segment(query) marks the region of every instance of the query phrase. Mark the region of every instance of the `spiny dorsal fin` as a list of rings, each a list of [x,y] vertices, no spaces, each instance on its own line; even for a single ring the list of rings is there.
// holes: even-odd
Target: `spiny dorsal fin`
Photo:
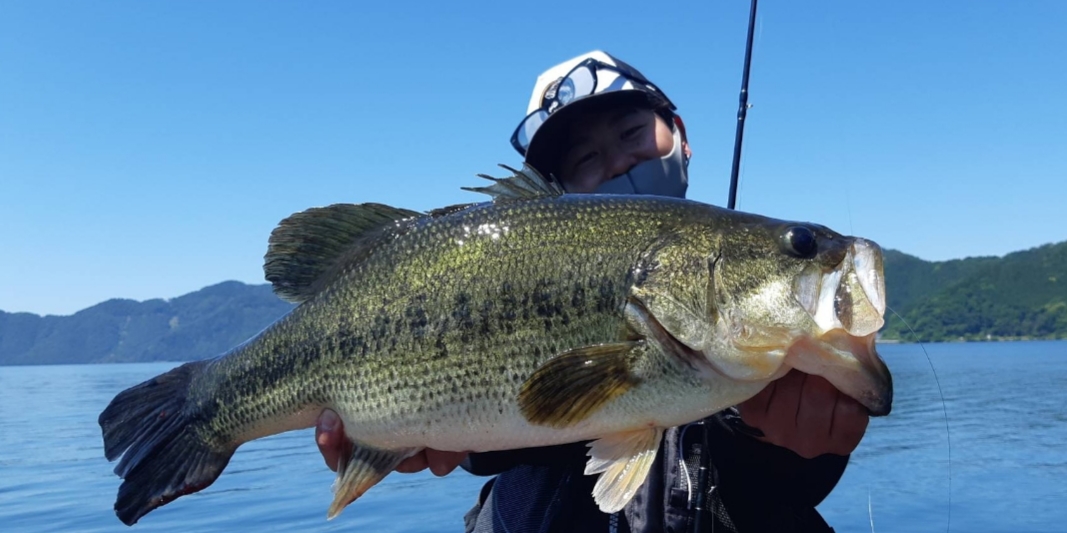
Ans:
[[[478,203],[467,203],[465,204],[456,204],[439,208],[436,208],[427,212],[426,214],[433,218],[437,218],[450,215],[468,209],[473,206],[478,205]]]
[[[497,178],[483,174],[477,176],[492,181],[492,185],[484,187],[465,187],[461,189],[490,195],[494,201],[507,200],[515,200],[539,198],[549,196],[559,196],[564,194],[564,190],[556,183],[546,179],[532,167],[524,163],[521,171],[501,164],[501,167],[513,173],[509,178]]]
[[[322,284],[318,283],[344,253],[353,248],[357,242],[380,233],[396,223],[422,216],[419,212],[379,204],[367,203],[363,204],[336,204],[325,207],[312,208],[292,215],[282,221],[270,236],[268,250],[265,256],[264,270],[266,279],[273,285],[273,291],[286,301],[300,303],[308,299],[318,291]]]

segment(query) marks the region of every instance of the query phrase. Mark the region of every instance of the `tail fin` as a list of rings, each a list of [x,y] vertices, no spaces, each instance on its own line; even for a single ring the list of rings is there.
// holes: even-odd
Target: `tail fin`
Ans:
[[[198,361],[185,364],[118,394],[101,414],[98,421],[102,430],[106,458],[110,461],[123,456],[114,472],[125,480],[119,489],[115,505],[116,515],[127,525],[132,525],[149,512],[181,496],[199,491],[213,483],[228,463],[236,447],[220,450],[204,441],[191,423],[201,414],[186,404],[188,388],[193,377],[203,371],[207,361]]]

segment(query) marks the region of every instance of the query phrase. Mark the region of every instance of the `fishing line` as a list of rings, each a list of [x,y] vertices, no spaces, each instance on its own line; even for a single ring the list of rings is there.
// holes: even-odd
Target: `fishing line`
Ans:
[[[743,163],[742,162],[741,166],[740,175],[738,181],[738,186],[735,198],[734,208],[736,208],[737,204],[736,198],[742,196],[744,184],[745,182],[744,178],[747,170],[747,164]]]
[[[948,448],[948,469],[949,477],[948,481],[949,485],[948,490],[948,515],[946,528],[946,532],[950,531],[951,524],[952,480],[951,435],[947,410],[947,406],[941,385],[934,366],[930,357],[924,345],[921,341],[917,341],[920,347],[925,354],[934,377],[942,402]],[[901,315],[891,308],[887,307],[909,330],[912,334],[918,336],[915,331]]]
[[[850,200],[850,196],[848,184],[848,180],[846,178],[844,185],[845,192],[846,198],[846,211],[848,216],[849,226],[850,235],[855,235],[851,213]]]
[[[870,485],[868,485],[868,511],[871,529],[871,533],[875,533],[875,530],[873,518],[873,513],[871,495]]]

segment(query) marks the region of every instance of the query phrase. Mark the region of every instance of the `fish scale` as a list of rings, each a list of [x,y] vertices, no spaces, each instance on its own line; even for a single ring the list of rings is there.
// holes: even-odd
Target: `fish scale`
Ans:
[[[641,203],[635,217],[626,204],[583,212],[590,200],[576,199],[574,207],[559,209],[556,202],[519,204],[502,209],[473,209],[447,224],[420,228],[402,236],[385,252],[347,270],[321,294],[215,363],[190,386],[190,398],[214,403],[215,414],[207,414],[219,448],[260,435],[281,412],[316,413],[326,406],[337,410],[353,433],[366,426],[358,435],[373,444],[378,430],[390,435],[406,433],[395,424],[407,414],[427,411],[420,392],[428,389],[441,405],[461,400],[480,416],[489,417],[493,411],[477,404],[514,402],[520,383],[546,360],[567,348],[614,340],[625,329],[619,309],[626,294],[626,276],[655,235],[654,216],[664,211]],[[487,314],[478,327],[454,328],[456,299]],[[483,372],[487,353],[494,355],[506,372]],[[502,229],[495,236],[475,230],[492,224]],[[427,377],[451,375],[447,388]],[[574,223],[585,229],[577,240],[569,237]],[[393,330],[381,327],[383,316],[396,324]],[[412,422],[430,431],[435,427],[417,418]],[[460,419],[449,422],[469,426],[481,421]],[[517,262],[512,257],[529,257],[528,250],[537,260]],[[569,300],[559,313],[551,302]],[[566,268],[594,261],[596,268]],[[605,230],[596,231],[594,217]]]
[[[314,396],[325,401],[314,408],[331,407],[340,413],[352,436],[372,444],[378,441],[375,429],[391,435],[406,433],[398,420],[433,429],[430,423],[472,425],[491,421],[462,419],[448,421],[411,419],[410,413],[437,412],[433,407],[458,403],[472,410],[466,416],[501,416],[500,410],[482,407],[514,402],[522,382],[548,359],[567,348],[617,340],[625,326],[620,310],[627,293],[626,277],[657,234],[648,222],[664,210],[639,203],[642,212],[633,217],[624,204],[585,215],[586,220],[600,213],[601,233],[590,219],[579,222],[586,231],[576,243],[567,236],[577,217],[552,201],[513,206],[503,210],[475,209],[445,225],[415,230],[398,238],[389,251],[345,272],[334,284],[275,326],[278,336],[298,341],[283,347],[253,341],[221,361],[239,366],[250,360],[249,376],[275,375],[256,366],[291,367],[293,379],[272,384],[272,389],[291,392],[283,402],[278,395],[265,395],[261,382],[226,387],[259,398],[246,415],[272,404],[287,410],[299,410]],[[463,300],[468,309],[488,310],[486,319],[477,327],[457,317],[456,301]],[[253,418],[226,417],[227,427],[218,430],[238,437],[258,421]],[[470,230],[490,223],[507,229],[495,237]],[[596,259],[597,269],[570,269],[567,264],[584,264],[590,259]],[[393,317],[400,330],[379,327],[383,317]],[[299,339],[320,339],[295,350]],[[513,257],[530,257],[533,249],[535,260],[518,262]],[[469,273],[461,277],[447,275],[457,271]],[[202,388],[213,395],[215,386]],[[572,211],[582,211],[582,200]],[[425,281],[435,280],[429,291]]]
[[[884,303],[879,249],[817,226],[806,230],[823,246],[815,253],[794,250],[782,236],[800,226],[676,198],[570,195],[542,189],[525,172],[514,175],[525,186],[508,193],[506,179],[485,190],[499,197],[494,202],[419,213],[376,204],[340,204],[293,214],[272,233],[264,269],[279,295],[301,305],[254,337],[213,360],[188,363],[120,393],[100,416],[107,458],[123,457],[115,472],[124,478],[115,507],[120,519],[130,525],[156,507],[211,484],[241,443],[272,434],[311,426],[324,407],[337,411],[354,446],[339,466],[340,483],[328,515],[333,516],[418,450],[485,451],[593,440],[589,472],[600,474],[594,497],[605,512],[620,509],[647,474],[664,428],[696,420],[750,397],[785,372],[788,346],[802,342],[806,349],[793,363],[837,371],[831,377],[879,410],[888,410],[888,371],[873,352],[873,338],[822,331],[818,322],[875,325],[884,309],[863,299],[867,293]],[[847,278],[857,305],[819,309],[837,287],[817,285]],[[879,271],[854,273],[858,265],[869,265]],[[793,287],[804,288],[805,299],[795,296]]]

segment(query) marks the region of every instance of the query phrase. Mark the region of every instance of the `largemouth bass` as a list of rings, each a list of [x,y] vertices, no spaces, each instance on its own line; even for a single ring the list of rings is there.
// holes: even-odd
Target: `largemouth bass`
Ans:
[[[811,224],[786,222],[679,199],[647,196],[565,195],[526,167],[508,179],[477,190],[494,195],[494,201],[420,213],[377,204],[342,204],[295,213],[272,232],[264,269],[277,294],[300,305],[256,336],[215,359],[187,363],[118,394],[99,417],[107,459],[121,459],[114,471],[123,479],[114,508],[128,526],[155,508],[212,484],[241,444],[270,434],[310,427],[324,407],[337,411],[354,446],[341,465],[329,517],[334,516],[419,450],[488,451],[591,441],[586,474],[600,474],[593,495],[604,512],[620,510],[643,482],[656,455],[663,429],[701,419],[749,398],[793,368],[824,377],[879,416],[889,413],[892,397],[891,377],[874,346],[885,308],[881,250],[874,243]]]

